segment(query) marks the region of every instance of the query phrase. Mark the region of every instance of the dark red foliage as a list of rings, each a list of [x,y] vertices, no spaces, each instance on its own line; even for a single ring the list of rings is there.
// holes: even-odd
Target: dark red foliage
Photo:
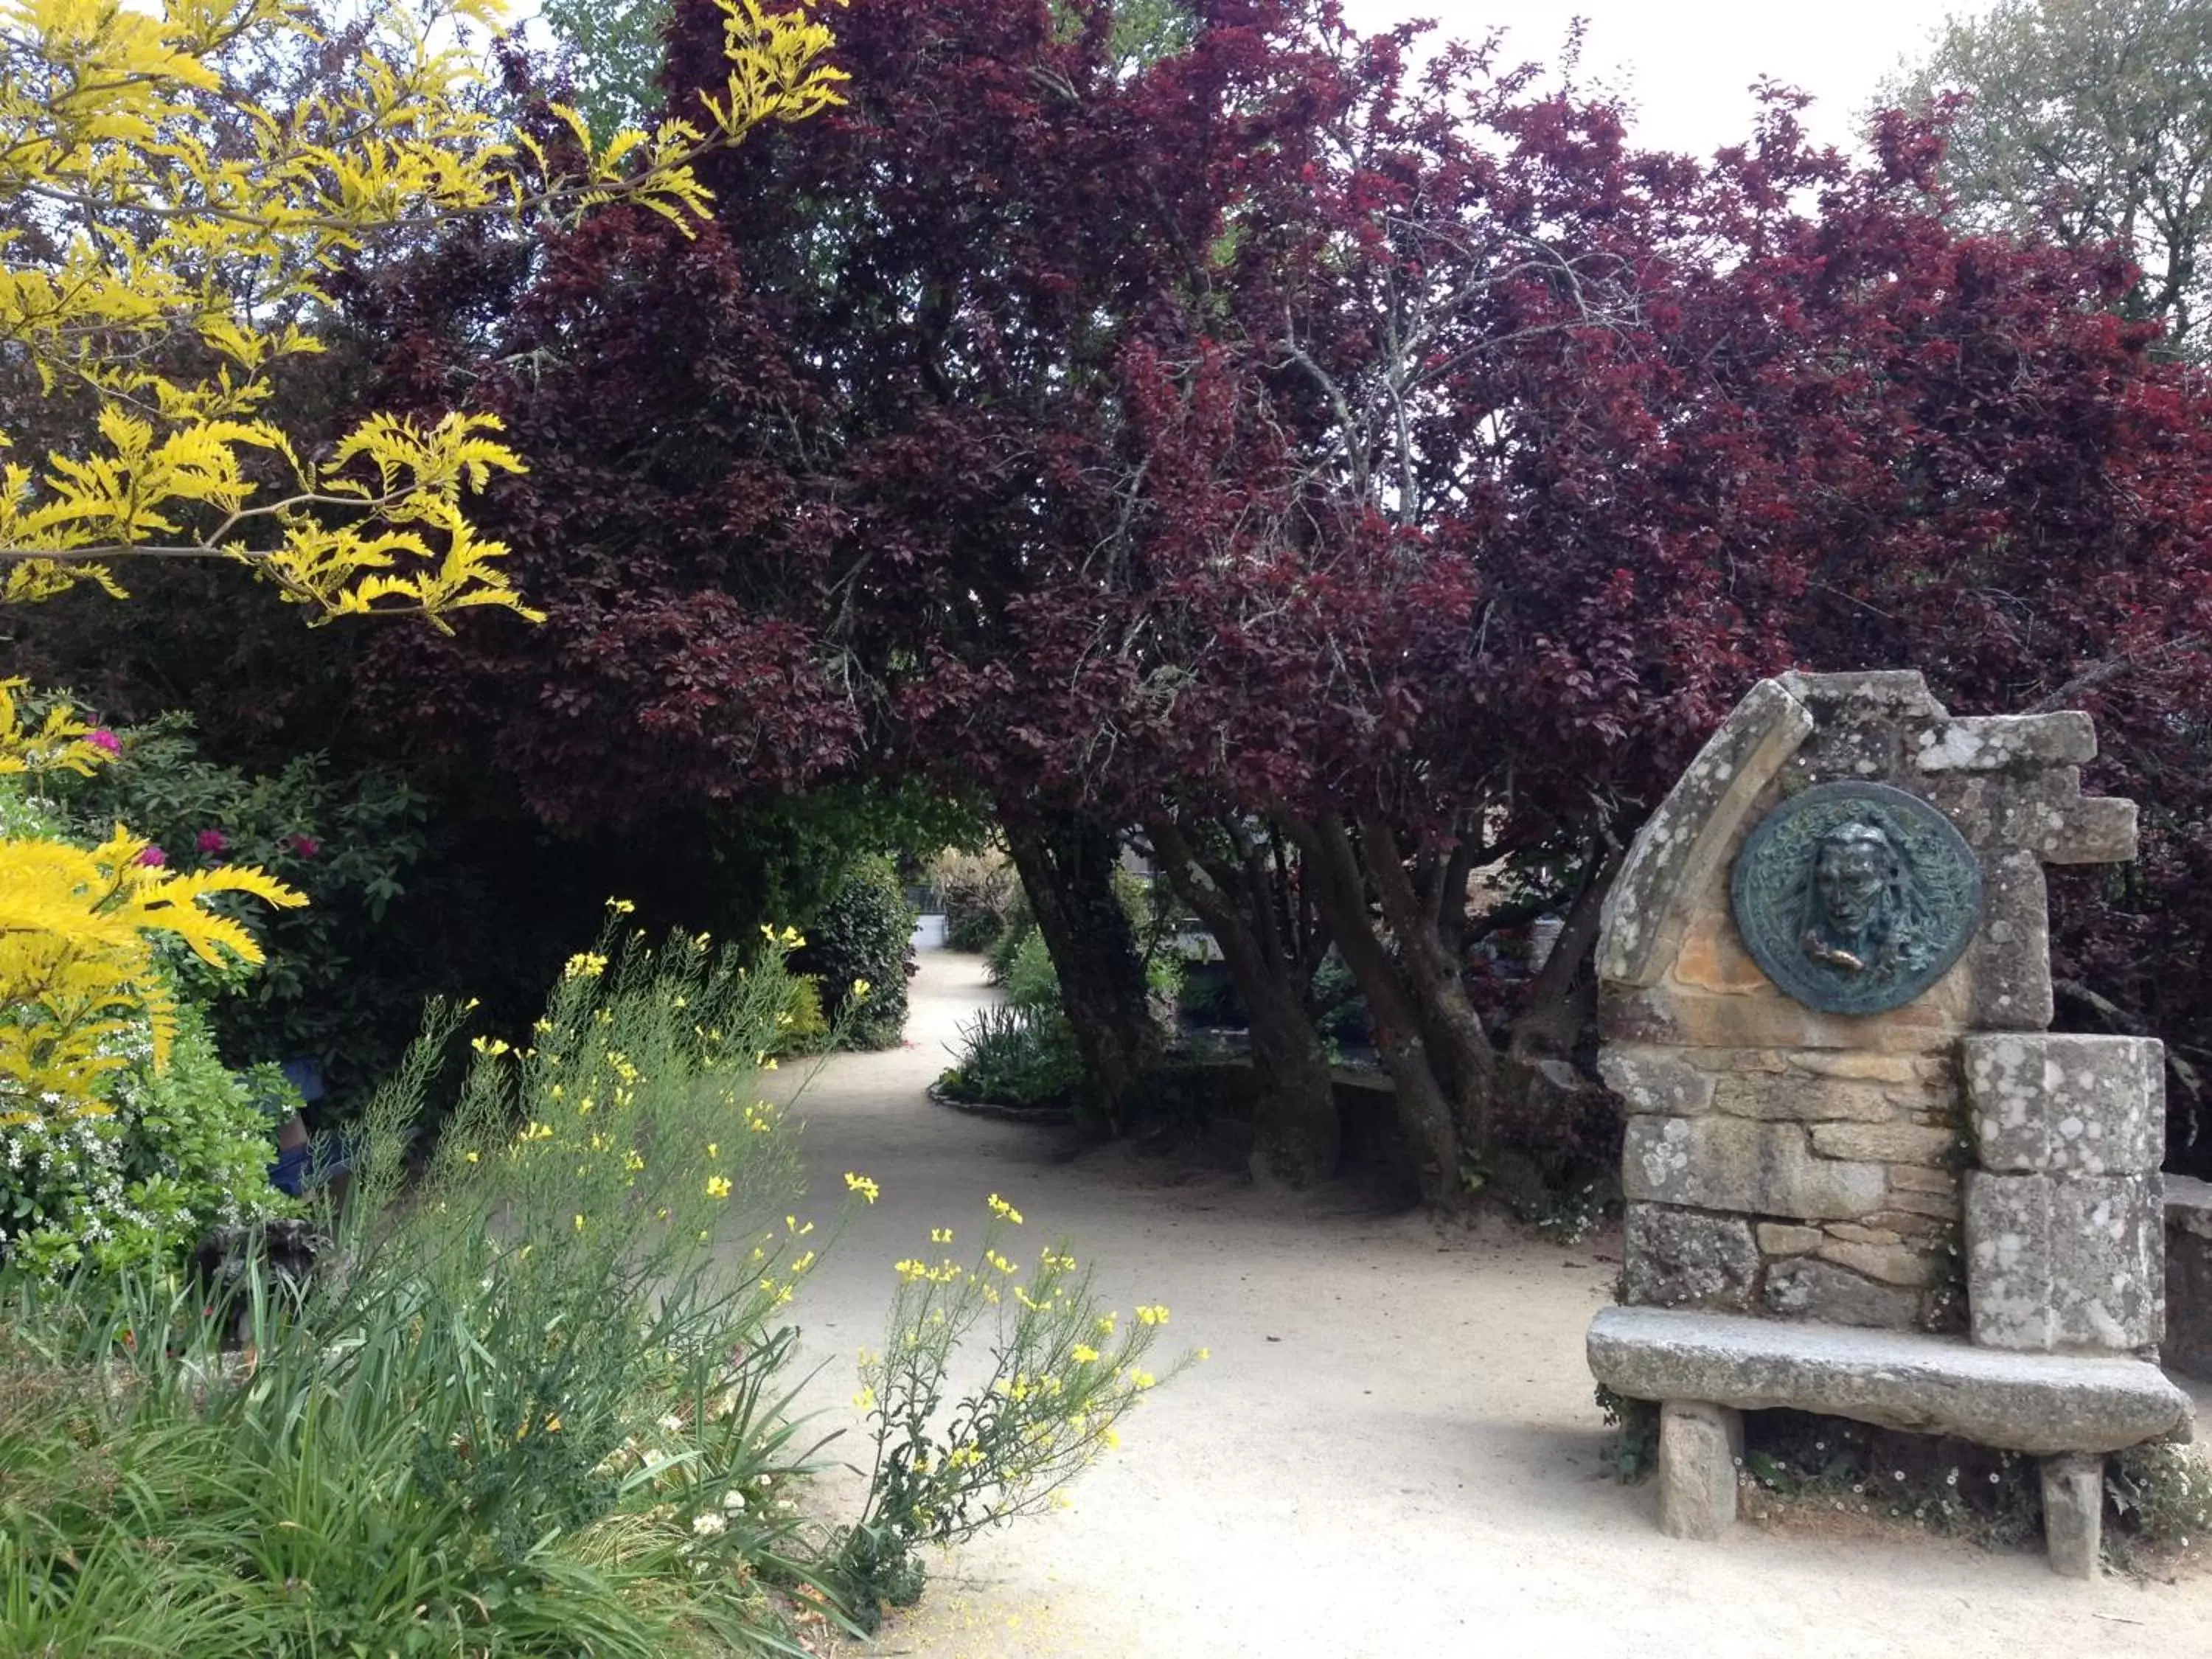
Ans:
[[[2212,1041],[2212,1002],[2185,964],[2212,944],[2205,656],[2212,455],[2206,388],[2106,310],[2130,278],[2118,263],[1953,235],[1931,191],[1939,136],[1893,117],[1864,167],[1806,145],[1790,97],[1775,96],[1751,142],[1706,164],[1634,149],[1619,108],[1467,47],[1413,61],[1411,30],[1364,41],[1297,0],[1207,0],[1194,46],[1140,67],[1113,60],[1109,6],[1024,0],[856,0],[835,17],[852,103],[717,161],[718,224],[695,244],[628,213],[550,243],[517,316],[470,369],[537,470],[501,492],[493,520],[550,622],[391,645],[380,682],[427,729],[511,771],[547,819],[635,818],[869,766],[928,773],[1022,811],[1073,806],[1126,823],[1180,806],[1368,828],[1434,861],[1617,843],[1753,679],[1788,666],[1916,666],[1960,711],[2011,711],[2063,696],[2096,712],[2108,747],[2091,782],[2145,802],[2145,859],[2125,878],[2064,882],[2059,968],[2188,1048]],[[667,82],[674,103],[718,79],[719,14],[687,1],[677,6]]]

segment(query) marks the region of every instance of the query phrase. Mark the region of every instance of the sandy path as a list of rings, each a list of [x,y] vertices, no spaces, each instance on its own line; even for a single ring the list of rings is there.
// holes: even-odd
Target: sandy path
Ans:
[[[981,1540],[937,1564],[923,1607],[886,1627],[878,1650],[947,1659],[1346,1658],[1389,1655],[2005,1656],[2212,1654],[2212,1583],[2075,1585],[2052,1577],[2037,1556],[1998,1556],[1919,1536],[1852,1543],[1739,1530],[1720,1547],[1672,1541],[1656,1532],[1655,1491],[1620,1487],[1597,1465],[1604,1437],[1581,1351],[1585,1322],[1607,1296],[1612,1265],[1519,1236],[1444,1241],[1419,1216],[1365,1214],[1343,1194],[1299,1204],[1212,1178],[1174,1183],[1109,1147],[1067,1161],[1049,1131],[964,1116],[927,1102],[921,1086],[944,1066],[955,1022],[988,997],[975,959],[927,951],[914,992],[907,1048],[836,1059],[822,1070],[800,1106],[815,1192],[834,1194],[848,1168],[873,1175],[884,1189],[818,1270],[796,1308],[822,1373],[810,1393],[824,1427],[854,1425],[852,1353],[880,1338],[892,1260],[925,1245],[931,1225],[975,1226],[991,1190],[1020,1205],[1034,1243],[1065,1231],[1100,1262],[1109,1296],[1169,1304],[1172,1334],[1213,1355],[1125,1424],[1124,1446],[1073,1488],[1072,1508]]]

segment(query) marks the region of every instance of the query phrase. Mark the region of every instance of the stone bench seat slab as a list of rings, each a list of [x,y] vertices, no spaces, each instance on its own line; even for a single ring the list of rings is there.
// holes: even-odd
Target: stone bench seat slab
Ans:
[[[2039,1455],[2112,1452],[2148,1441],[2189,1439],[2193,1424],[2193,1402],[2154,1364],[2132,1358],[2028,1353],[1975,1346],[1960,1339],[1655,1308],[1619,1307],[1600,1311],[1586,1338],[1589,1367],[1601,1385],[1625,1397],[1657,1401],[1698,1401],[1741,1410],[1790,1408],[1913,1431],[1955,1436],[1985,1446]]]

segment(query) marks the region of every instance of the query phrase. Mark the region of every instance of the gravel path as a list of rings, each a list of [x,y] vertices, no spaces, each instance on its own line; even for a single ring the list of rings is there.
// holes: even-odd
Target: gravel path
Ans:
[[[1656,1531],[1655,1491],[1619,1486],[1599,1467],[1604,1436],[1581,1352],[1584,1324],[1608,1294],[1611,1246],[1564,1250],[1514,1232],[1443,1238],[1419,1215],[1378,1213],[1344,1192],[1290,1200],[1227,1180],[1152,1170],[1114,1146],[1068,1158],[1051,1131],[966,1116],[926,1099],[957,1023],[989,997],[976,958],[925,951],[904,1049],[833,1059],[800,1102],[815,1192],[841,1192],[842,1170],[866,1171],[884,1189],[817,1269],[796,1309],[820,1371],[807,1394],[823,1429],[854,1426],[853,1352],[879,1342],[894,1259],[924,1247],[932,1225],[976,1226],[988,1192],[1018,1203],[1036,1243],[1070,1233],[1121,1307],[1156,1300],[1172,1308],[1170,1334],[1213,1355],[1126,1423],[1123,1447],[1074,1486],[1071,1508],[989,1536],[935,1564],[926,1602],[886,1626],[876,1651],[938,1659],[1352,1659],[1383,1655],[1884,1656],[2190,1655],[2212,1653],[2212,1582],[2078,1585],[2053,1578],[2037,1555],[1999,1555],[1914,1534],[1855,1540],[1738,1530],[1719,1547],[1668,1540]]]

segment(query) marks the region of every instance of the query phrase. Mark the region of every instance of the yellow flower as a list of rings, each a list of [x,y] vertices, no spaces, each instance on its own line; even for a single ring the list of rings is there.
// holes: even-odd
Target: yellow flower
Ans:
[[[510,1052],[510,1045],[501,1039],[480,1036],[472,1039],[471,1045],[475,1051],[488,1057],[497,1057]]]
[[[1111,1311],[1098,1317],[1095,1322],[1097,1332],[1101,1334],[1109,1336],[1115,1334],[1117,1316]]]
[[[553,1131],[550,1125],[533,1120],[527,1124],[520,1139],[526,1142],[549,1139],[553,1136]]]
[[[633,913],[635,908],[632,901],[610,896],[606,902],[606,906],[609,910],[617,915],[628,915]]]
[[[1096,1362],[1100,1357],[1098,1351],[1086,1345],[1078,1343],[1070,1349],[1070,1357],[1077,1364],[1089,1364]]]
[[[876,1394],[872,1387],[866,1387],[853,1398],[853,1405],[856,1410],[865,1413],[872,1411],[876,1405]]]
[[[1141,1324],[1150,1327],[1162,1326],[1169,1322],[1170,1314],[1168,1308],[1164,1305],[1140,1306],[1135,1310],[1136,1316]]]
[[[603,974],[607,965],[607,958],[603,955],[589,952],[580,952],[571,957],[564,966],[563,974],[564,978],[596,978]]]
[[[559,1415],[555,1414],[548,1417],[544,1425],[545,1432],[556,1434],[562,1431],[562,1421]]]
[[[707,1153],[710,1159],[718,1159],[720,1155],[719,1143],[714,1142],[708,1142],[706,1148]]]
[[[480,1162],[480,1153],[475,1151],[470,1151],[465,1154],[465,1158],[467,1163],[473,1164]]]
[[[932,1229],[931,1238],[933,1243],[948,1244],[953,1242],[953,1231],[951,1228]]]
[[[1020,1212],[995,1192],[988,1196],[988,1207],[998,1217],[1017,1225],[1022,1224],[1023,1218]]]
[[[580,1213],[575,1213],[573,1218],[573,1224],[574,1231],[580,1233],[586,1229],[586,1222],[585,1216]]]
[[[1195,1358],[1202,1363],[1210,1359],[1210,1348],[1202,1346],[1195,1351]]]
[[[732,1185],[727,1177],[717,1175],[710,1177],[706,1183],[706,1191],[709,1196],[718,1199],[727,1198]]]
[[[850,992],[851,998],[854,1002],[864,1001],[871,993],[872,987],[869,981],[864,978],[856,978],[852,983]]]
[[[880,1197],[880,1189],[877,1182],[866,1176],[847,1170],[843,1178],[848,1192],[860,1196],[872,1206]]]

